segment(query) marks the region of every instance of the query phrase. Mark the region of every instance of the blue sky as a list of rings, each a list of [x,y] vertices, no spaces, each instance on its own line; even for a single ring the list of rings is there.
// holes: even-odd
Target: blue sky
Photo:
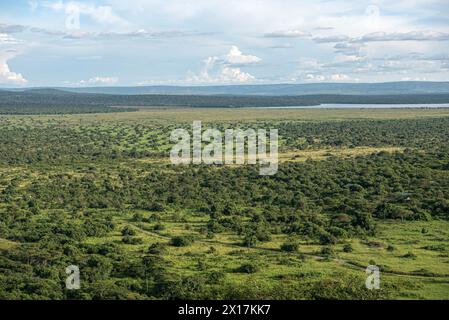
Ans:
[[[317,1],[286,0],[130,0],[62,1],[62,0],[0,1],[0,87],[38,86],[191,85],[338,82],[375,82],[416,80],[449,81],[449,0],[357,1],[353,0]]]

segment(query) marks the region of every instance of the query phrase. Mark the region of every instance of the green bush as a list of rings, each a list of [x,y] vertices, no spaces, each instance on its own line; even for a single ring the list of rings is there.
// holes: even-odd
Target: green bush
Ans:
[[[296,242],[286,242],[281,245],[281,251],[288,252],[297,252],[299,248],[299,244]]]
[[[171,245],[177,247],[186,247],[191,245],[194,241],[193,237],[189,236],[176,236],[171,239]]]
[[[261,269],[260,268],[257,264],[253,263],[246,263],[242,265],[236,270],[236,271],[240,273],[245,273],[252,274],[257,272]]]
[[[122,236],[134,236],[136,234],[135,230],[132,229],[128,226],[127,226],[123,228],[121,232]]]
[[[329,247],[323,247],[320,252],[321,254],[322,255],[326,257],[330,257],[335,256],[335,250],[334,252],[333,248]]]
[[[149,254],[153,254],[158,255],[165,254],[167,251],[166,245],[162,243],[154,243],[149,247],[148,252]]]
[[[129,244],[134,245],[141,244],[143,243],[143,239],[138,237],[125,236],[122,238],[122,242],[125,244]]]
[[[406,253],[408,254],[403,255],[403,258],[412,259],[416,259],[417,257],[417,255],[411,252]]]

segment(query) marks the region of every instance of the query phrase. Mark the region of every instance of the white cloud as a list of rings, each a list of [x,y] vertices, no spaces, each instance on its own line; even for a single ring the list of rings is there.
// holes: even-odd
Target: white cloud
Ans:
[[[97,76],[86,80],[82,80],[78,83],[83,86],[96,85],[111,85],[117,83],[119,79],[116,77],[103,77]]]
[[[308,81],[309,82],[321,82],[326,81],[331,82],[350,81],[351,79],[348,75],[344,74],[333,74],[329,75],[317,74],[310,73],[305,75],[304,80]]]
[[[378,41],[449,41],[449,33],[446,33],[434,31],[410,31],[412,32],[398,33],[393,33],[379,32],[371,33],[355,39],[353,41],[367,42]]]
[[[306,80],[309,81],[316,81],[320,82],[326,80],[326,77],[322,75],[307,74],[306,76]]]
[[[11,71],[7,62],[12,58],[15,56],[11,52],[4,53],[0,52],[0,84],[15,85],[23,85],[27,84],[28,81],[22,76],[22,74],[14,72]]]
[[[187,82],[200,83],[242,83],[254,81],[257,79],[249,73],[242,71],[240,67],[243,66],[257,63],[261,61],[261,58],[253,55],[244,55],[237,46],[232,46],[228,54],[219,57],[217,56],[211,56],[205,60],[203,70],[198,74],[191,74]]]
[[[220,79],[219,77],[220,82],[247,82],[255,80],[255,77],[248,73],[242,71],[238,68],[225,67],[221,70]]]
[[[277,31],[265,34],[264,37],[269,38],[307,38],[311,35],[309,33],[299,30],[285,30],[283,31]]]
[[[330,80],[335,81],[344,81],[349,80],[349,76],[344,74],[333,74],[330,76]]]
[[[9,35],[5,33],[0,33],[0,45],[11,45],[20,43],[20,41]]]
[[[257,63],[261,61],[262,60],[258,57],[253,55],[244,55],[237,46],[232,46],[230,51],[224,58],[225,63],[233,65],[244,65],[248,64]]]

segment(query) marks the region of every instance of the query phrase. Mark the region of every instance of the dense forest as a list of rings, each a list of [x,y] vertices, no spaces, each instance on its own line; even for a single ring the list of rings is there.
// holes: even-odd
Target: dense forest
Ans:
[[[313,106],[332,103],[359,104],[422,104],[424,108],[426,104],[449,103],[449,94],[367,95],[313,95],[279,96],[212,95],[207,96],[203,95],[124,95],[76,93],[53,89],[33,89],[22,91],[0,91],[0,114],[71,114],[128,111],[134,111],[134,108],[119,108],[128,106],[135,107],[212,107],[216,108],[225,107],[265,107],[288,106]]]

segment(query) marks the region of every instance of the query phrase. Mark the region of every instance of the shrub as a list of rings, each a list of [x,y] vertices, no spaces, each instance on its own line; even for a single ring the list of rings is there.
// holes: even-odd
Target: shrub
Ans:
[[[123,228],[121,232],[122,236],[134,236],[136,234],[135,230],[131,229],[131,228],[127,226]]]
[[[336,244],[337,242],[337,238],[329,233],[327,232],[322,232],[319,237],[320,243],[320,244],[327,245]]]
[[[343,246],[343,252],[349,253],[354,251],[354,250],[351,244],[347,244]]]
[[[243,273],[247,273],[250,274],[258,272],[260,269],[260,268],[257,264],[253,263],[246,263],[242,265],[237,269],[237,272]]]
[[[393,252],[395,249],[396,248],[392,245],[388,245],[387,247],[387,251],[389,252]]]
[[[256,236],[252,234],[248,234],[244,237],[242,245],[248,247],[255,247],[257,244],[258,240]]]
[[[271,241],[271,235],[269,231],[265,229],[259,229],[258,231],[257,229],[256,236],[258,241],[265,242]]]
[[[299,248],[299,244],[295,242],[286,242],[288,243],[283,243],[281,246],[281,251],[288,252],[297,252]]]
[[[122,242],[126,244],[137,245],[137,244],[141,244],[143,243],[143,239],[138,237],[125,236],[122,238]]]
[[[132,220],[135,222],[142,222],[144,219],[143,215],[140,213],[135,213],[133,216]]]
[[[324,256],[329,257],[334,256],[335,254],[334,250],[330,247],[324,247],[322,248],[320,253]]]
[[[197,262],[197,266],[198,270],[203,271],[207,270],[207,264],[202,260],[198,260]]]
[[[171,239],[171,245],[177,247],[183,247],[190,246],[194,241],[194,239],[190,236],[176,236]]]
[[[164,225],[162,224],[156,224],[153,228],[154,231],[162,231],[166,229]]]
[[[430,251],[434,251],[443,252],[449,249],[448,248],[446,245],[440,244],[438,245],[430,245],[423,248]]]
[[[403,258],[412,259],[416,259],[417,257],[417,255],[411,252],[409,252],[403,256]]]
[[[215,247],[211,246],[207,252],[207,253],[212,254],[216,253],[217,251]]]
[[[149,254],[153,254],[158,255],[165,254],[167,251],[166,245],[162,243],[154,243],[149,247],[148,252]]]
[[[225,279],[226,275],[224,272],[220,271],[211,271],[211,272],[207,274],[207,283],[210,284],[218,284],[222,282]]]

